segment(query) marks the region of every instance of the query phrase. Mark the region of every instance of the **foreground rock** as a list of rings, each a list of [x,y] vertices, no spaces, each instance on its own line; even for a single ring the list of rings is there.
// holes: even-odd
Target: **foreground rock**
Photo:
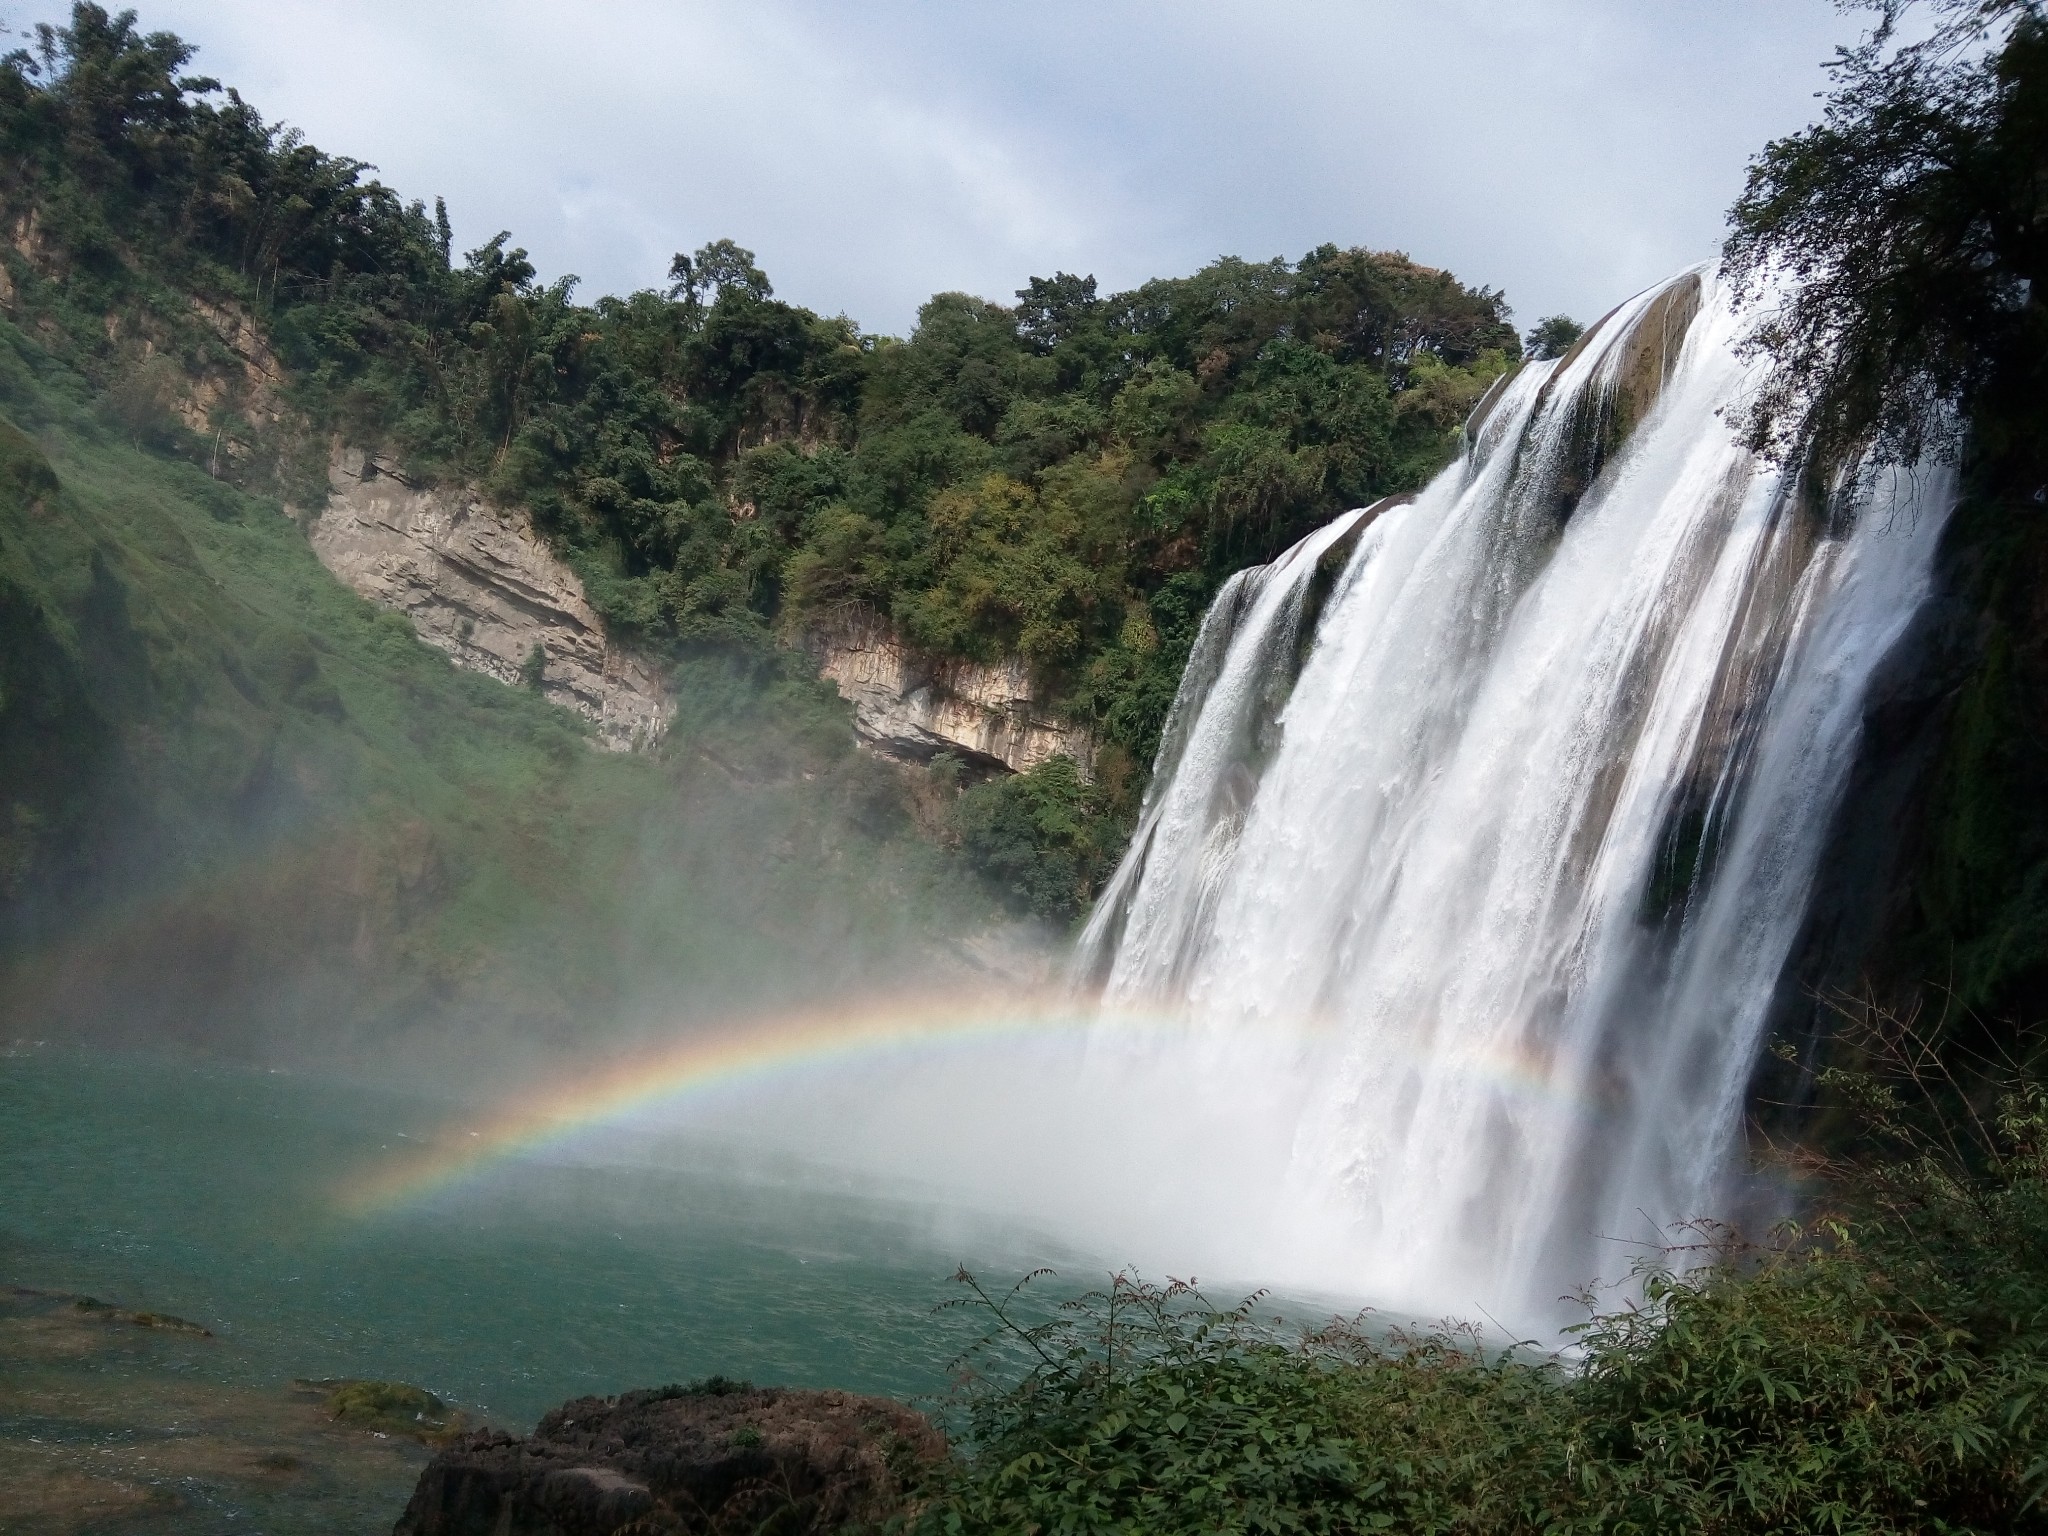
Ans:
[[[376,457],[351,450],[337,455],[330,468],[330,499],[308,530],[313,550],[328,570],[364,597],[409,617],[421,639],[448,653],[456,664],[513,685],[537,683],[547,697],[593,720],[603,744],[616,751],[645,746],[665,734],[674,704],[650,667],[637,656],[611,643],[577,576],[540,540],[524,515],[497,508],[466,490],[416,486]]]
[[[705,1384],[574,1400],[545,1417],[530,1438],[485,1431],[463,1438],[439,1453],[422,1474],[394,1536],[597,1536],[774,1531],[779,1536],[861,1529],[901,1512],[921,1470],[946,1455],[945,1437],[923,1416],[895,1402],[837,1392],[752,1387],[715,1380]]]

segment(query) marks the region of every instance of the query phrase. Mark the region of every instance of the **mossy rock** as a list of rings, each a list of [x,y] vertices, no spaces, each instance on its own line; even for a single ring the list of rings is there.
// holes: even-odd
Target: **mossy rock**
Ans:
[[[208,1338],[214,1337],[211,1330],[172,1314],[144,1311],[129,1311],[101,1301],[93,1297],[78,1297],[73,1303],[74,1310],[113,1323]]]
[[[573,1400],[544,1416],[532,1435],[473,1434],[441,1450],[424,1470],[395,1531],[398,1536],[616,1536],[626,1533],[749,1532],[793,1536],[903,1529],[916,1512],[918,1492],[948,1459],[947,1439],[935,1424],[902,1404],[840,1392],[752,1387],[729,1378]]]
[[[378,1434],[406,1436],[430,1445],[443,1443],[470,1428],[468,1417],[428,1390],[406,1383],[382,1380],[326,1379],[296,1381],[298,1388],[325,1393],[324,1406],[332,1421]]]

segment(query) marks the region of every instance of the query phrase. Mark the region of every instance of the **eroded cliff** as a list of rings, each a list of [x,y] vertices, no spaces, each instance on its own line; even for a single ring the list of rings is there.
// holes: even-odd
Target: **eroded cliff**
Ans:
[[[322,564],[360,595],[409,617],[421,639],[449,654],[456,664],[514,685],[536,681],[542,694],[592,720],[605,747],[621,751],[647,746],[665,734],[674,706],[662,681],[645,661],[611,641],[575,575],[538,537],[524,514],[496,507],[468,489],[421,487],[372,454],[344,449],[330,463],[330,500],[309,525],[309,539]]]
[[[922,763],[948,751],[981,766],[1025,772],[1055,756],[1070,756],[1086,779],[1092,774],[1096,744],[1088,730],[1058,718],[1045,708],[1023,659],[1012,656],[991,664],[924,656],[905,646],[878,616],[857,612],[810,631],[805,644],[822,673],[853,706],[855,729],[864,746],[898,761]]]

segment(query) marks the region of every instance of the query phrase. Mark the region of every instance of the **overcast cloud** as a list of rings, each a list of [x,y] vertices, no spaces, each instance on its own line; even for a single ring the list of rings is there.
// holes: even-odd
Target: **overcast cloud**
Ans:
[[[660,283],[672,254],[725,235],[756,251],[782,297],[900,334],[931,292],[956,288],[1004,300],[1032,274],[1095,273],[1106,290],[1190,271],[1219,254],[1296,257],[1320,242],[1393,248],[1506,292],[1522,325],[1558,310],[1588,320],[1644,285],[1712,253],[1750,153],[1814,116],[1822,63],[1856,25],[1824,0],[1176,0],[955,0],[491,0],[144,0],[140,21],[200,44],[197,64],[331,152],[361,157],[408,197],[446,196],[461,247],[508,228],[547,277],[579,273],[585,298]],[[0,16],[17,31],[69,7],[0,0]]]

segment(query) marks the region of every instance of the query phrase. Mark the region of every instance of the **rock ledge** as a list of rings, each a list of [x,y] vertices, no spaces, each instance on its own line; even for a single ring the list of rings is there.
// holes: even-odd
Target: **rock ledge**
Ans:
[[[487,1431],[471,1435],[442,1450],[423,1472],[393,1536],[598,1536],[775,1531],[780,1536],[802,1536],[876,1524],[903,1511],[921,1470],[946,1456],[946,1439],[925,1417],[895,1402],[840,1392],[759,1388],[716,1380],[696,1385],[573,1400],[544,1417],[530,1438]]]
[[[980,767],[1025,772],[1058,755],[1071,757],[1085,779],[1092,775],[1095,745],[1089,731],[1051,715],[1038,701],[1027,665],[1018,657],[982,663],[922,656],[903,644],[878,616],[856,612],[810,631],[804,646],[825,676],[854,707],[856,733],[871,750],[903,762],[922,763],[948,751]]]

